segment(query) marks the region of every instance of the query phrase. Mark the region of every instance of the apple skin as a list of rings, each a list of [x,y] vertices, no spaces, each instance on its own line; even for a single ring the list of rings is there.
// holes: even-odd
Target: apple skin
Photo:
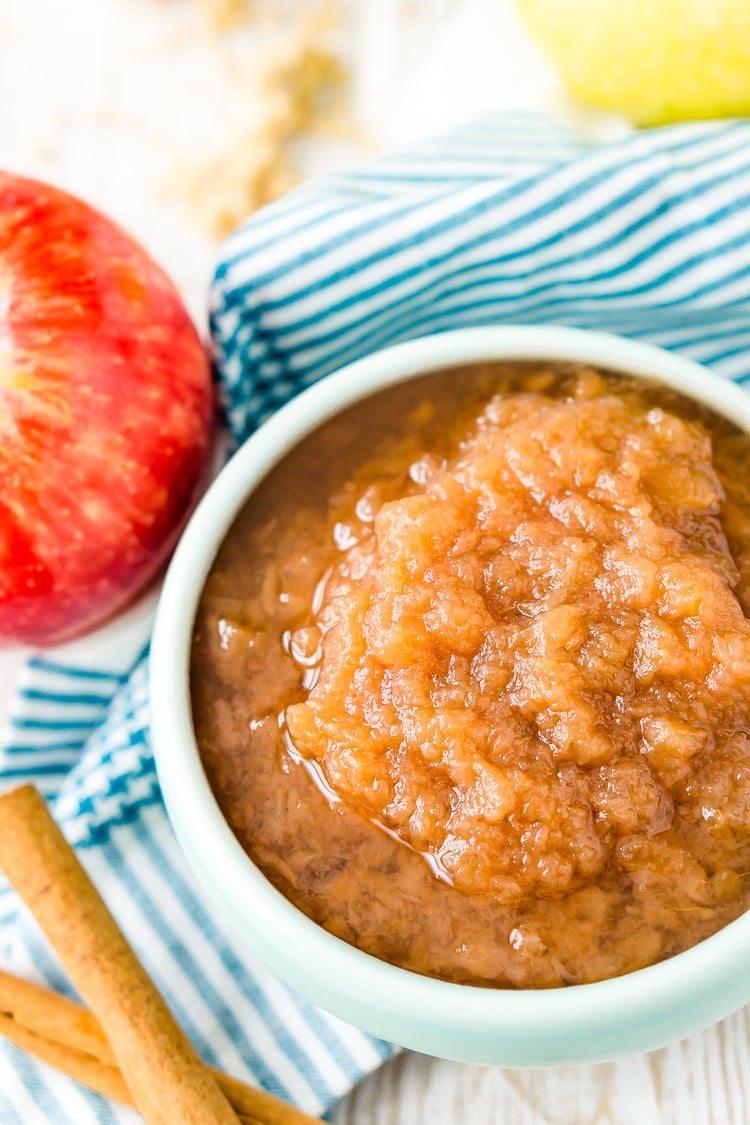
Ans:
[[[210,450],[213,414],[211,375],[206,352],[174,286],[146,252],[113,222],[78,199],[54,187],[0,172],[0,641],[48,645],[68,640],[105,620],[135,596],[163,565],[195,500]]]

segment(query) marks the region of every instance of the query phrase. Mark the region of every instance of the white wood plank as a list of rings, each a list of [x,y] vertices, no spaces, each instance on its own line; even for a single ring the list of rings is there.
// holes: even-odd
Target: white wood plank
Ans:
[[[468,1066],[408,1053],[394,1060],[360,1085],[339,1107],[334,1117],[335,1125],[498,1125],[671,1125],[750,1125],[750,1009],[746,1009],[712,1029],[652,1054],[637,1056],[602,1065],[532,1070]]]

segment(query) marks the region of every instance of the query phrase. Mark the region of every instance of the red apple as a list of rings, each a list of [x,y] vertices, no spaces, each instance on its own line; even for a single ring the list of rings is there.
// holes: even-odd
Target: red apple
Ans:
[[[53,644],[81,633],[113,614],[145,585],[164,562],[193,503],[209,451],[212,416],[211,378],[207,357],[188,314],[171,282],[140,246],[111,221],[73,196],[43,184],[0,172],[0,639],[38,644]]]

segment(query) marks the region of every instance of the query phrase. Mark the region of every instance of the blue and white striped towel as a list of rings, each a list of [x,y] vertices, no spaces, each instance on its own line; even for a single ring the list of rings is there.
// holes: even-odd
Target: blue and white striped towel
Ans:
[[[230,424],[238,442],[298,390],[347,361],[398,340],[464,325],[506,322],[566,324],[615,331],[673,348],[738,381],[750,380],[750,122],[693,125],[649,131],[599,148],[544,118],[496,116],[429,143],[303,187],[249,221],[226,241],[212,291],[211,331]],[[279,984],[218,926],[184,868],[161,806],[149,745],[145,647],[150,619],[135,612],[109,644],[89,640],[53,656],[33,659],[23,673],[0,761],[0,784],[31,778],[55,801],[55,812],[189,1034],[210,1062],[257,1081],[314,1112],[322,1112],[390,1050],[316,1010]],[[72,1125],[133,1120],[129,1112],[107,1105],[7,1046],[0,1044],[0,1122]],[[0,938],[3,960],[12,970],[66,988],[65,979],[33,927],[7,891],[0,893]]]

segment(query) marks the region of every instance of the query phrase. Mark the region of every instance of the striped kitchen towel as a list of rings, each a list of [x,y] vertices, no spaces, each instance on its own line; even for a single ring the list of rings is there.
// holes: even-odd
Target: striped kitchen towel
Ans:
[[[596,146],[545,119],[529,115],[498,115],[354,170],[307,185],[262,212],[227,239],[212,291],[211,328],[232,427],[242,438],[292,394],[333,370],[387,344],[462,326],[502,323],[558,324],[611,331],[661,345],[708,364],[720,374],[743,380],[750,374],[750,121],[675,126],[635,133],[616,143]]]
[[[315,1114],[323,1114],[366,1073],[381,1063],[393,1049],[347,1026],[292,993],[251,957],[219,924],[186,870],[164,812],[150,749],[147,656],[143,648],[152,617],[146,606],[127,626],[110,632],[109,644],[99,643],[96,662],[84,664],[86,642],[68,646],[63,654],[36,656],[23,668],[0,757],[0,783],[32,780],[54,803],[55,814],[184,1029],[206,1060]],[[0,1045],[0,1122],[4,1125],[82,1125],[141,1121],[138,1115],[83,1089],[3,1041]],[[43,937],[9,888],[0,892],[0,967],[70,993],[70,985]]]
[[[332,369],[386,344],[458,326],[504,322],[566,324],[615,331],[664,345],[708,364],[720,375],[750,380],[750,123],[701,124],[647,131],[601,147],[541,117],[496,116],[364,166],[307,184],[250,220],[226,241],[211,293],[211,329],[215,358],[231,428],[238,442],[292,395]],[[23,672],[0,758],[1,783],[32,778],[55,803],[55,812],[190,1036],[209,1061],[262,1084],[314,1112],[322,1112],[391,1050],[308,1005],[268,974],[217,923],[182,863],[162,807],[149,746],[147,670],[148,608],[133,612],[106,641],[90,639],[31,661]],[[75,1087],[6,1045],[0,1045],[0,1122],[52,1122],[59,1125],[130,1121],[133,1116]],[[14,971],[67,987],[61,971],[8,890],[0,892],[0,934],[3,962]]]

